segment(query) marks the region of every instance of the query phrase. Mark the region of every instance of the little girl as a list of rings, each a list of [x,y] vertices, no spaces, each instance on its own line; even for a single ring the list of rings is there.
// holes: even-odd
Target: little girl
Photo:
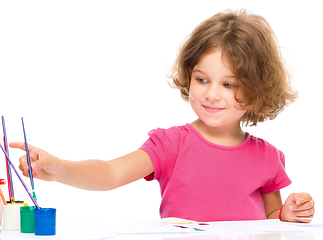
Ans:
[[[189,102],[198,119],[192,123],[167,129],[157,129],[149,132],[149,139],[136,151],[116,159],[108,161],[95,160],[75,161],[62,160],[34,146],[29,146],[34,177],[48,181],[55,181],[87,190],[111,190],[142,178],[149,180],[156,179],[160,183],[162,199],[160,209],[161,218],[176,217],[199,221],[254,220],[272,218],[279,218],[283,221],[298,222],[310,222],[314,214],[314,202],[308,193],[294,193],[289,196],[283,206],[279,190],[292,183],[285,171],[285,158],[283,153],[267,142],[259,138],[252,136],[241,129],[242,124],[255,126],[260,122],[275,118],[287,105],[295,100],[297,94],[292,90],[288,74],[281,58],[275,34],[264,18],[242,10],[235,12],[229,11],[217,14],[200,24],[192,33],[181,48],[172,72],[173,86],[179,89],[183,98]],[[26,156],[21,156],[20,161],[20,168],[25,176],[29,176]],[[10,143],[11,147],[25,150],[24,143]]]

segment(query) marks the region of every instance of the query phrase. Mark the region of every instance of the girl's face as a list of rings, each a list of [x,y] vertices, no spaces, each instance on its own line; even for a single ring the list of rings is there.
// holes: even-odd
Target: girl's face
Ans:
[[[223,63],[221,57],[221,50],[217,50],[202,56],[198,63],[194,67],[192,71],[189,98],[190,103],[192,108],[202,122],[211,127],[222,127],[231,125],[240,127],[240,120],[246,111],[247,110],[240,110],[239,105],[234,96],[236,80],[233,74]]]

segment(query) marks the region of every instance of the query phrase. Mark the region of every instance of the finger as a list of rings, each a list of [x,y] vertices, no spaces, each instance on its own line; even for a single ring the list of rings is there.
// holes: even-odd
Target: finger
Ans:
[[[25,167],[20,165],[19,164],[19,169],[20,169],[22,173],[27,172]]]
[[[25,172],[21,170],[21,168],[20,166],[19,168],[21,171],[23,176],[24,174],[25,177],[29,177],[29,172]]]
[[[308,193],[305,192],[301,193],[300,201],[301,199],[300,204],[302,204],[308,202],[312,200],[312,196]]]
[[[39,160],[38,152],[34,151],[36,149],[33,149],[33,151],[29,150],[29,154],[31,162],[33,162]]]
[[[309,201],[299,205],[291,205],[289,208],[290,211],[292,212],[296,212],[312,209],[314,206],[314,201],[310,200],[312,201]]]
[[[32,162],[31,165],[32,170],[35,171],[42,169],[44,166],[45,165],[47,165],[43,162],[45,161],[38,161],[36,162]]]
[[[310,194],[306,193],[294,193],[290,196],[290,200],[296,203],[296,205],[300,205],[311,200],[312,198]]]
[[[19,162],[20,162],[19,168],[24,172],[28,171],[29,167],[28,169],[27,159],[26,155],[23,155],[23,156],[19,158]]]
[[[29,178],[29,173],[23,173],[23,177],[24,176]]]
[[[38,160],[38,151],[35,151],[39,149],[33,146],[28,144],[29,151],[29,155],[32,162]],[[25,150],[25,144],[20,142],[12,142],[14,143],[10,143],[10,146],[14,147],[12,148],[16,148],[20,149]],[[20,164],[24,165],[26,163],[27,165],[27,158],[25,154],[21,159],[20,157]]]
[[[298,193],[294,193],[290,194],[290,196],[288,197],[288,201],[289,200],[296,203],[296,201],[300,199],[300,194]]]
[[[24,155],[19,159],[20,163],[19,168],[22,172],[27,174],[27,172],[29,177],[29,167],[27,163],[27,159],[26,155]],[[33,174],[34,176],[34,170],[32,166],[31,166]]]
[[[296,219],[298,222],[305,223],[309,223],[313,220],[313,216],[309,217],[296,217]]]
[[[12,148],[15,148],[20,149],[24,151],[26,151],[25,143],[23,142],[12,142],[8,145]],[[28,148],[30,156],[35,158],[36,156],[37,158],[37,148],[32,145],[28,144]]]
[[[312,217],[314,214],[314,209],[308,209],[310,210],[299,211],[301,212],[296,212],[294,213],[296,217],[301,218]]]
[[[28,166],[24,166],[26,167],[24,168],[21,166],[19,166],[19,168],[22,172],[22,173],[24,176],[29,178],[30,174],[29,176],[29,171]],[[38,171],[33,170],[33,171],[32,173],[34,178],[37,178],[38,174]]]
[[[26,151],[25,147],[25,143],[23,142],[12,142],[8,144],[10,145],[9,146],[12,148],[16,148]]]
[[[22,155],[19,159],[20,164],[24,166],[26,165],[27,167],[28,165],[27,155],[25,154],[26,155]]]

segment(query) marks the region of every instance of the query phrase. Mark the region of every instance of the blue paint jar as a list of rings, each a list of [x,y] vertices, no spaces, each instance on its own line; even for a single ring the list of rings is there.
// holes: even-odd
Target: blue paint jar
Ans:
[[[34,219],[35,235],[55,235],[56,233],[56,209],[54,208],[41,208],[39,209],[35,208],[34,211]]]

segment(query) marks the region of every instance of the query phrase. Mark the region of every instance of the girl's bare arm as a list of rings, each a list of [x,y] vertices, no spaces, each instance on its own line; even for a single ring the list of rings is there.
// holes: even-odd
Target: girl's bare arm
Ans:
[[[38,148],[31,145],[28,145],[33,173],[34,177],[40,179],[48,181],[55,181],[82,189],[99,191],[110,190],[129,183],[144,177],[148,175],[154,171],[152,163],[147,153],[142,150],[138,150],[116,159],[108,161],[98,160],[72,161],[62,160]],[[27,160],[25,155],[20,158],[20,165],[19,167],[24,176],[29,176]],[[25,151],[25,147],[23,142],[12,142],[9,147],[21,149]]]

